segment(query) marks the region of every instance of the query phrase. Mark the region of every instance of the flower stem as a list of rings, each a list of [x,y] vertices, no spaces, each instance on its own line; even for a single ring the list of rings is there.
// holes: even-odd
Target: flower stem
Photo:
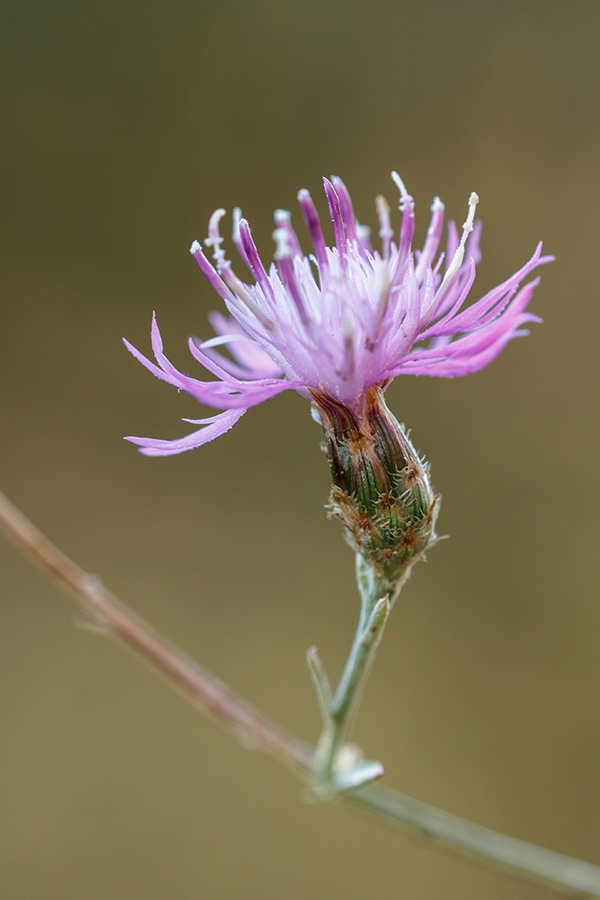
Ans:
[[[358,709],[391,609],[409,576],[412,566],[407,564],[394,582],[385,582],[377,570],[358,552],[356,558],[356,579],[361,602],[359,619],[352,646],[336,691],[333,697],[325,670],[314,646],[307,652],[307,663],[315,686],[323,723],[323,728],[317,746],[313,767],[316,795],[326,797],[360,787],[383,776],[384,772],[382,764],[363,760],[361,749],[348,743]]]
[[[262,749],[306,783],[310,781],[314,757],[314,749],[286,731],[236,695],[226,685],[167,640],[107,590],[98,579],[82,570],[41,534],[22,513],[0,493],[0,526],[11,540],[55,581],[71,593],[100,633],[115,639],[137,654],[171,685],[190,699],[198,709],[222,727],[234,732],[244,746]],[[502,835],[458,818],[378,785],[372,785],[337,794],[340,800],[367,811],[405,831],[413,832],[453,852],[473,858],[494,869],[515,875],[526,881],[544,885],[566,896],[600,900],[600,867]],[[316,651],[312,650],[314,676],[322,686],[323,697],[330,702],[331,695]],[[348,678],[345,683],[350,687],[354,680]],[[369,574],[358,571],[359,579]]]
[[[349,760],[345,766],[341,764],[340,754],[346,745],[352,729],[362,694],[369,676],[390,610],[388,595],[379,598],[375,595],[362,598],[359,621],[353,643],[335,695],[327,700],[321,692],[321,708],[324,724],[315,755],[314,775],[324,787],[336,788],[337,777],[342,776],[342,780],[337,789],[346,789],[346,778]],[[382,767],[378,772],[379,778],[383,773]]]
[[[600,897],[600,867],[499,833],[469,822],[396,792],[377,785],[360,789],[344,796],[345,801],[370,812],[394,825],[413,832],[424,838],[495,869],[550,888],[568,897],[595,898]]]

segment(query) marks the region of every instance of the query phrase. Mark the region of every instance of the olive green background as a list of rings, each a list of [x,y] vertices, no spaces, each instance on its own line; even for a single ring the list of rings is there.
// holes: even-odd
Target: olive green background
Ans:
[[[296,190],[309,187],[325,217],[319,177],[333,173],[345,178],[361,220],[375,226],[374,197],[397,198],[388,172],[397,167],[416,201],[420,244],[435,193],[461,224],[471,190],[479,192],[483,255],[474,297],[510,275],[530,256],[539,238],[558,261],[544,270],[532,307],[545,321],[480,374],[455,381],[398,378],[387,394],[390,405],[432,464],[434,484],[444,497],[439,529],[450,536],[416,572],[390,624],[355,732],[369,756],[384,761],[389,785],[468,819],[600,864],[599,353],[598,227],[600,124],[600,4],[589,2],[325,0],[185,2],[10,2],[2,9],[1,272],[0,486],[72,557],[256,705],[308,740],[317,737],[318,716],[302,656],[316,642],[333,678],[340,671],[357,615],[351,553],[324,512],[329,474],[307,403],[291,392],[252,410],[218,442],[173,459],[145,459],[121,439],[124,433],[176,438],[188,428],[178,417],[204,414],[191,400],[153,378],[122,349],[121,335],[148,351],[151,310],[156,308],[170,358],[191,371],[187,334],[211,335],[205,314],[219,304],[187,252],[217,206],[242,205],[265,259],[272,253],[272,209],[296,209]],[[118,647],[74,626],[71,602],[3,541],[0,545],[0,896],[9,900],[279,900],[285,898],[452,900],[536,900],[550,894],[473,866],[335,806],[302,804],[297,784],[268,759],[240,748]]]

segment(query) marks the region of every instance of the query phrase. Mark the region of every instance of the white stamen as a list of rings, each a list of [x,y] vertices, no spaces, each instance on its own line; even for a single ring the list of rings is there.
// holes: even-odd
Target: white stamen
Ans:
[[[472,192],[469,199],[469,213],[466,221],[463,226],[464,229],[468,228],[468,235],[473,229],[473,224],[476,207],[479,202],[479,198],[476,192]]]
[[[240,222],[242,218],[242,211],[240,207],[234,207],[232,215],[233,219],[232,237],[233,243],[237,245],[241,242],[240,233]]]
[[[412,199],[409,194],[401,178],[397,172],[393,171],[391,174],[392,179],[400,191],[402,203],[404,203],[408,199]]]
[[[248,342],[252,343],[252,339],[250,336],[238,335],[221,335],[202,341],[196,338],[193,338],[195,345],[201,350],[235,342]]]
[[[289,211],[282,209],[278,209],[274,211],[274,218],[275,222],[278,227],[282,227],[286,224],[289,224],[291,220],[291,214]]]
[[[290,259],[292,256],[291,249],[289,243],[289,235],[287,229],[283,227],[277,227],[272,236],[276,244],[276,250],[274,254],[275,260]]]
[[[220,245],[224,241],[219,231],[219,223],[221,219],[226,213],[225,209],[217,209],[212,215],[209,221],[208,237],[204,241],[205,246],[213,248],[213,257],[217,265],[217,270],[220,274],[222,269],[229,265],[228,261],[225,258],[225,252]]]
[[[382,241],[383,258],[387,260],[389,256],[390,243],[393,236],[393,231],[390,222],[390,207],[386,200],[381,194],[376,197],[376,209],[380,227],[379,234]]]
[[[225,258],[225,252],[220,246],[224,240],[219,231],[219,221],[225,214],[225,209],[218,209],[212,215],[209,222],[209,233],[204,242],[206,246],[213,247],[213,257],[216,262],[217,271],[221,276],[228,287],[264,327],[269,331],[275,330],[274,324],[265,314],[250,295],[247,285],[240,281],[231,269],[231,262]],[[236,227],[239,235],[239,226],[241,221],[241,212],[238,208],[240,218],[234,217],[234,235]]]
[[[460,243],[447,269],[440,287],[438,293],[440,295],[457,274],[463,262],[464,258],[466,241],[473,228],[473,224],[476,207],[479,201],[478,195],[472,191],[469,201],[469,211],[467,219],[464,224]]]
[[[389,266],[387,259],[379,261],[375,260],[373,264],[376,274],[377,293],[378,297],[374,323],[375,329],[372,341],[376,341],[379,337],[387,308],[390,294],[390,288],[391,284]]]

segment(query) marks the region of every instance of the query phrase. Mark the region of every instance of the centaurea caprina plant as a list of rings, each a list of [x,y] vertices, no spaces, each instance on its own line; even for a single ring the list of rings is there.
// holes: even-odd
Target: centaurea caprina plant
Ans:
[[[451,377],[484,367],[532,316],[525,311],[536,282],[519,289],[520,280],[548,258],[537,253],[518,273],[471,306],[465,305],[478,257],[478,226],[474,224],[475,194],[461,236],[450,224],[446,260],[436,258],[442,230],[442,202],[434,200],[431,223],[423,251],[412,257],[413,203],[396,174],[404,220],[397,245],[393,241],[387,204],[378,199],[382,251],[372,252],[365,229],[357,225],[345,187],[337,178],[326,184],[336,246],[327,249],[310,196],[301,191],[300,200],[316,252],[306,259],[301,253],[287,213],[276,212],[276,265],[265,273],[245,222],[236,219],[233,238],[257,283],[246,286],[235,277],[223,253],[218,225],[222,210],[212,217],[207,244],[213,248],[216,270],[195,243],[191,249],[203,271],[227,303],[231,318],[216,313],[212,321],[219,336],[201,344],[191,341],[192,352],[217,379],[201,383],[176,371],[164,356],[156,323],[152,328],[156,365],[129,348],[154,374],[221,411],[187,439],[171,442],[134,438],[144,452],[156,455],[177,453],[210,440],[227,430],[247,407],[291,387],[311,401],[315,417],[323,425],[333,478],[332,509],[342,518],[356,551],[356,575],[362,605],[356,636],[334,695],[315,647],[308,651],[307,660],[322,714],[323,729],[316,748],[290,733],[246,702],[106,589],[97,577],[78,567],[0,493],[0,529],[62,588],[67,588],[85,614],[80,621],[139,656],[202,712],[239,738],[245,746],[263,750],[303,781],[314,800],[335,796],[404,830],[499,869],[572,896],[600,898],[600,867],[479,827],[385,787],[367,784],[384,773],[380,764],[363,760],[359,749],[348,742],[354,715],[392,604],[413,565],[432,543],[438,502],[430,486],[427,472],[403,430],[384,405],[383,392],[394,375],[413,372]],[[224,345],[230,350],[231,359],[214,348]]]
[[[541,255],[541,243],[527,263],[508,279],[468,306],[467,301],[479,259],[480,223],[474,220],[478,196],[471,193],[467,218],[460,234],[453,221],[448,226],[445,251],[440,252],[445,205],[435,197],[423,250],[413,252],[414,202],[397,173],[391,175],[399,191],[402,219],[398,239],[394,240],[389,207],[383,196],[376,199],[381,249],[372,249],[368,229],[358,223],[348,191],[340,178],[323,179],[335,243],[328,247],[311,195],[304,189],[297,196],[314,251],[305,256],[287,211],[275,211],[275,257],[268,270],[261,261],[247,221],[234,212],[233,243],[252,277],[250,285],[238,279],[223,249],[219,223],[226,211],[219,209],[212,215],[205,244],[212,252],[214,266],[196,240],[190,250],[205,277],[225,303],[229,316],[216,312],[209,317],[216,336],[203,341],[190,337],[190,353],[215,379],[202,381],[178,371],[165,356],[156,317],[152,325],[153,363],[125,340],[127,348],[153,374],[220,412],[210,417],[184,420],[201,428],[172,441],[127,437],[149,456],[172,455],[197,447],[226,433],[248,409],[286,390],[293,389],[311,402],[313,417],[322,425],[333,482],[329,509],[342,520],[348,541],[355,550],[362,609],[355,642],[335,697],[314,648],[307,656],[325,722],[315,761],[315,776],[321,790],[347,790],[381,775],[379,763],[361,763],[346,742],[362,689],[391,606],[413,565],[436,540],[435,526],[440,500],[430,485],[429,471],[384,401],[384,391],[396,376],[413,374],[452,378],[477,372],[493,360],[511,339],[524,333],[525,324],[539,319],[526,310],[539,279],[519,285],[536,268],[552,259]]]

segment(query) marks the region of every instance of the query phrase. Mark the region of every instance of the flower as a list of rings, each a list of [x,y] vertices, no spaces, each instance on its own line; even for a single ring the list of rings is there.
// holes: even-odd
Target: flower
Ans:
[[[476,372],[492,361],[512,338],[524,334],[523,324],[540,319],[526,310],[539,278],[518,289],[522,279],[553,257],[542,256],[540,243],[531,259],[511,277],[469,306],[465,306],[479,260],[480,222],[474,222],[477,194],[470,195],[468,215],[460,237],[453,221],[449,223],[445,253],[438,253],[443,228],[444,204],[436,196],[431,207],[431,220],[422,251],[413,253],[414,203],[397,173],[391,175],[399,190],[402,221],[397,243],[393,239],[389,207],[383,196],[376,199],[381,250],[372,250],[367,228],[358,224],[347,189],[340,178],[323,179],[334,235],[334,246],[327,247],[313,200],[305,189],[297,196],[315,252],[305,257],[287,211],[275,211],[275,261],[267,270],[260,259],[247,222],[236,209],[234,217],[233,241],[254,282],[247,285],[235,275],[222,247],[219,223],[226,211],[219,209],[211,217],[205,245],[213,250],[214,266],[196,241],[190,250],[203,274],[225,303],[230,316],[215,312],[209,317],[216,336],[202,342],[190,337],[190,353],[216,379],[203,382],[180,372],[167,360],[155,316],[152,325],[152,348],[156,362],[152,362],[125,340],[126,347],[153,374],[220,412],[208,418],[183,420],[202,427],[186,436],[172,441],[128,436],[147,456],[173,455],[204,444],[228,431],[249,408],[291,388],[313,402],[318,412],[331,403],[348,411],[354,422],[366,421],[365,403],[372,387],[383,391],[395,376],[410,374],[451,378]],[[216,348],[227,348],[229,357]]]

